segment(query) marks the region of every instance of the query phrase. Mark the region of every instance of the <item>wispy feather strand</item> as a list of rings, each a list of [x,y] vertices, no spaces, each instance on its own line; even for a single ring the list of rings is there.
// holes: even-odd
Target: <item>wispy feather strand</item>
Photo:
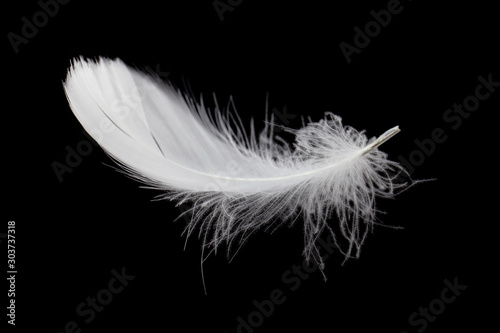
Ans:
[[[340,117],[328,112],[320,122],[310,122],[298,130],[286,129],[296,136],[292,147],[273,133],[274,123],[273,116],[266,121],[263,131],[257,136],[253,123],[248,135],[237,114],[207,111],[202,100],[199,104],[171,86],[151,76],[130,68],[120,61],[101,58],[97,61],[78,59],[73,62],[64,85],[68,100],[75,115],[85,128],[108,154],[131,176],[150,187],[164,192],[159,198],[177,201],[177,205],[191,202],[192,208],[185,213],[192,217],[185,230],[187,238],[197,232],[207,250],[201,260],[226,243],[228,257],[235,254],[242,244],[258,229],[273,230],[283,224],[304,223],[304,256],[308,261],[312,258],[323,268],[324,263],[318,254],[317,239],[326,230],[332,234],[340,251],[347,257],[357,257],[368,233],[376,222],[375,197],[391,198],[407,184],[394,182],[405,171],[398,163],[388,160],[386,155],[377,147],[400,130],[396,126],[378,138],[368,139],[364,132],[342,124]],[[123,103],[123,96],[127,97],[128,103]]]

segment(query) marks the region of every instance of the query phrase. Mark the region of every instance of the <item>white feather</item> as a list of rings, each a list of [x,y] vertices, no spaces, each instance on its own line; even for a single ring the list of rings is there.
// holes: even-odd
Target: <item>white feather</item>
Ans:
[[[272,117],[258,137],[252,123],[250,135],[246,134],[237,115],[223,115],[218,109],[212,114],[204,107],[158,79],[128,67],[121,61],[100,58],[97,62],[80,59],[73,62],[64,85],[68,100],[75,115],[86,130],[112,158],[116,160],[130,175],[153,188],[166,191],[161,197],[177,201],[179,205],[185,202],[192,202],[192,218],[186,229],[187,236],[198,230],[204,246],[212,251],[224,242],[228,243],[228,256],[233,244],[241,245],[249,235],[261,228],[271,229],[287,222],[291,224],[300,217],[303,222],[305,244],[304,255],[308,261],[312,256],[324,268],[315,244],[324,229],[332,233],[340,250],[346,257],[357,256],[367,233],[375,223],[375,197],[392,197],[397,189],[406,185],[393,182],[404,169],[397,163],[390,161],[377,147],[399,131],[398,127],[392,128],[377,139],[368,140],[364,133],[342,124],[340,117],[327,113],[324,119],[316,123],[310,123],[298,130],[289,130],[297,136],[293,147],[274,137]],[[339,235],[347,241],[344,249]],[[338,221],[329,221],[335,214]]]

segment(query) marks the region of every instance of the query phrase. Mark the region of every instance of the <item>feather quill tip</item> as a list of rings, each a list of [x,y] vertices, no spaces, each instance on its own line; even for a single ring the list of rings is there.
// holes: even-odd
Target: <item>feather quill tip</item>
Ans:
[[[190,218],[184,233],[187,237],[199,230],[197,234],[210,254],[225,242],[228,248],[228,258],[234,245],[238,249],[255,232],[260,229],[273,231],[282,224],[293,224],[301,216],[304,233],[304,257],[308,260],[313,257],[321,269],[325,266],[318,252],[317,241],[324,230],[332,235],[339,250],[346,258],[357,257],[368,232],[376,222],[375,197],[392,198],[398,190],[407,186],[398,182],[401,175],[409,175],[399,163],[388,160],[386,154],[376,149],[400,131],[397,125],[370,143],[363,131],[343,125],[340,117],[328,112],[320,122],[311,122],[298,130],[289,130],[296,136],[294,146],[277,140],[273,133],[274,121],[267,122],[261,134],[257,135],[252,124],[250,135],[246,133],[237,115],[226,116],[217,108],[213,113],[169,85],[162,84],[150,76],[126,66],[122,61],[100,58],[97,62],[79,58],[73,62],[63,86],[72,110],[85,129],[111,157],[123,167],[126,173],[152,188],[163,191],[161,198],[174,200],[181,204],[191,201]],[[203,261],[208,255],[202,253]]]
[[[395,135],[400,132],[399,126],[395,126],[385,132],[380,136],[372,143],[366,147],[363,151],[362,155],[364,155],[369,152],[378,147],[387,141]]]

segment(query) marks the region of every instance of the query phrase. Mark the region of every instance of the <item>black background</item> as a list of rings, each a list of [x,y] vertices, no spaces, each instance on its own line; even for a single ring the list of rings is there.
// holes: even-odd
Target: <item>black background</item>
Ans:
[[[266,300],[275,288],[283,291],[286,299],[254,332],[282,332],[306,330],[312,332],[415,332],[423,326],[411,326],[408,317],[440,296],[446,278],[469,287],[425,328],[425,332],[486,331],[498,310],[488,303],[495,300],[497,258],[495,254],[497,179],[497,118],[500,91],[494,93],[454,131],[442,118],[446,110],[474,93],[480,75],[500,81],[498,43],[499,21],[493,5],[465,2],[402,1],[403,10],[348,63],[339,46],[342,41],[353,45],[354,29],[374,20],[369,11],[386,9],[388,1],[293,2],[244,0],[220,20],[212,1],[127,2],[74,0],[59,7],[59,12],[15,53],[6,35],[10,32],[21,34],[23,15],[29,19],[41,9],[35,0],[3,4],[5,71],[3,137],[4,194],[2,232],[6,232],[7,221],[16,220],[17,304],[16,328],[20,331],[62,332],[67,322],[75,321],[83,332],[157,331],[214,332],[237,332],[238,316],[245,318],[256,309],[252,302]],[[80,57],[119,57],[129,65],[155,70],[181,88],[189,86],[196,96],[202,94],[209,104],[213,92],[223,106],[231,95],[245,124],[253,117],[261,129],[268,93],[270,110],[287,111],[290,128],[300,128],[302,115],[319,121],[326,110],[342,116],[344,123],[375,136],[398,124],[403,131],[381,147],[392,159],[407,158],[418,148],[415,141],[429,139],[434,128],[442,128],[447,136],[411,175],[416,179],[437,179],[417,185],[393,200],[378,201],[384,224],[404,227],[403,231],[378,226],[369,237],[359,259],[342,264],[344,258],[337,252],[326,261],[327,283],[316,271],[293,292],[281,276],[302,259],[303,238],[300,220],[293,228],[282,228],[273,234],[256,233],[229,264],[223,249],[205,262],[204,273],[208,294],[204,293],[200,268],[200,240],[190,238],[184,251],[183,219],[173,222],[180,212],[171,201],[152,201],[157,192],[139,188],[137,183],[114,171],[112,161],[97,147],[59,181],[51,165],[55,161],[64,163],[67,146],[74,148],[86,137],[68,105],[61,85],[72,57]],[[123,269],[135,278],[88,324],[75,311],[78,305],[108,286],[112,269]],[[1,292],[4,310],[7,303],[6,290]]]

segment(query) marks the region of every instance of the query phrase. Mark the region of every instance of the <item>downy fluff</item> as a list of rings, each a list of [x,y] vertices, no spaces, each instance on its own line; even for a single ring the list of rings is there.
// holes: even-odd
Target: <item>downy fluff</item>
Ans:
[[[347,258],[357,256],[368,232],[376,221],[375,197],[391,198],[404,184],[397,184],[396,179],[405,170],[397,163],[389,160],[377,147],[400,130],[396,126],[378,138],[368,139],[363,132],[342,124],[340,117],[328,112],[320,122],[310,122],[298,130],[287,129],[295,135],[295,143],[291,146],[273,135],[273,118],[268,119],[262,132],[257,135],[252,124],[248,135],[236,114],[223,114],[219,109],[209,113],[201,102],[197,102],[156,78],[126,66],[122,61],[101,58],[97,61],[74,59],[63,85],[72,110],[85,129],[112,158],[131,176],[150,187],[162,191],[161,198],[175,200],[178,205],[190,202],[192,208],[185,213],[192,217],[185,230],[187,237],[196,232],[202,240],[205,251],[202,259],[226,242],[229,257],[250,235],[260,229],[273,230],[283,224],[301,224],[304,229],[304,255],[307,260],[313,259],[323,269],[323,262],[319,256],[316,241],[325,229],[332,234],[340,250]]]

